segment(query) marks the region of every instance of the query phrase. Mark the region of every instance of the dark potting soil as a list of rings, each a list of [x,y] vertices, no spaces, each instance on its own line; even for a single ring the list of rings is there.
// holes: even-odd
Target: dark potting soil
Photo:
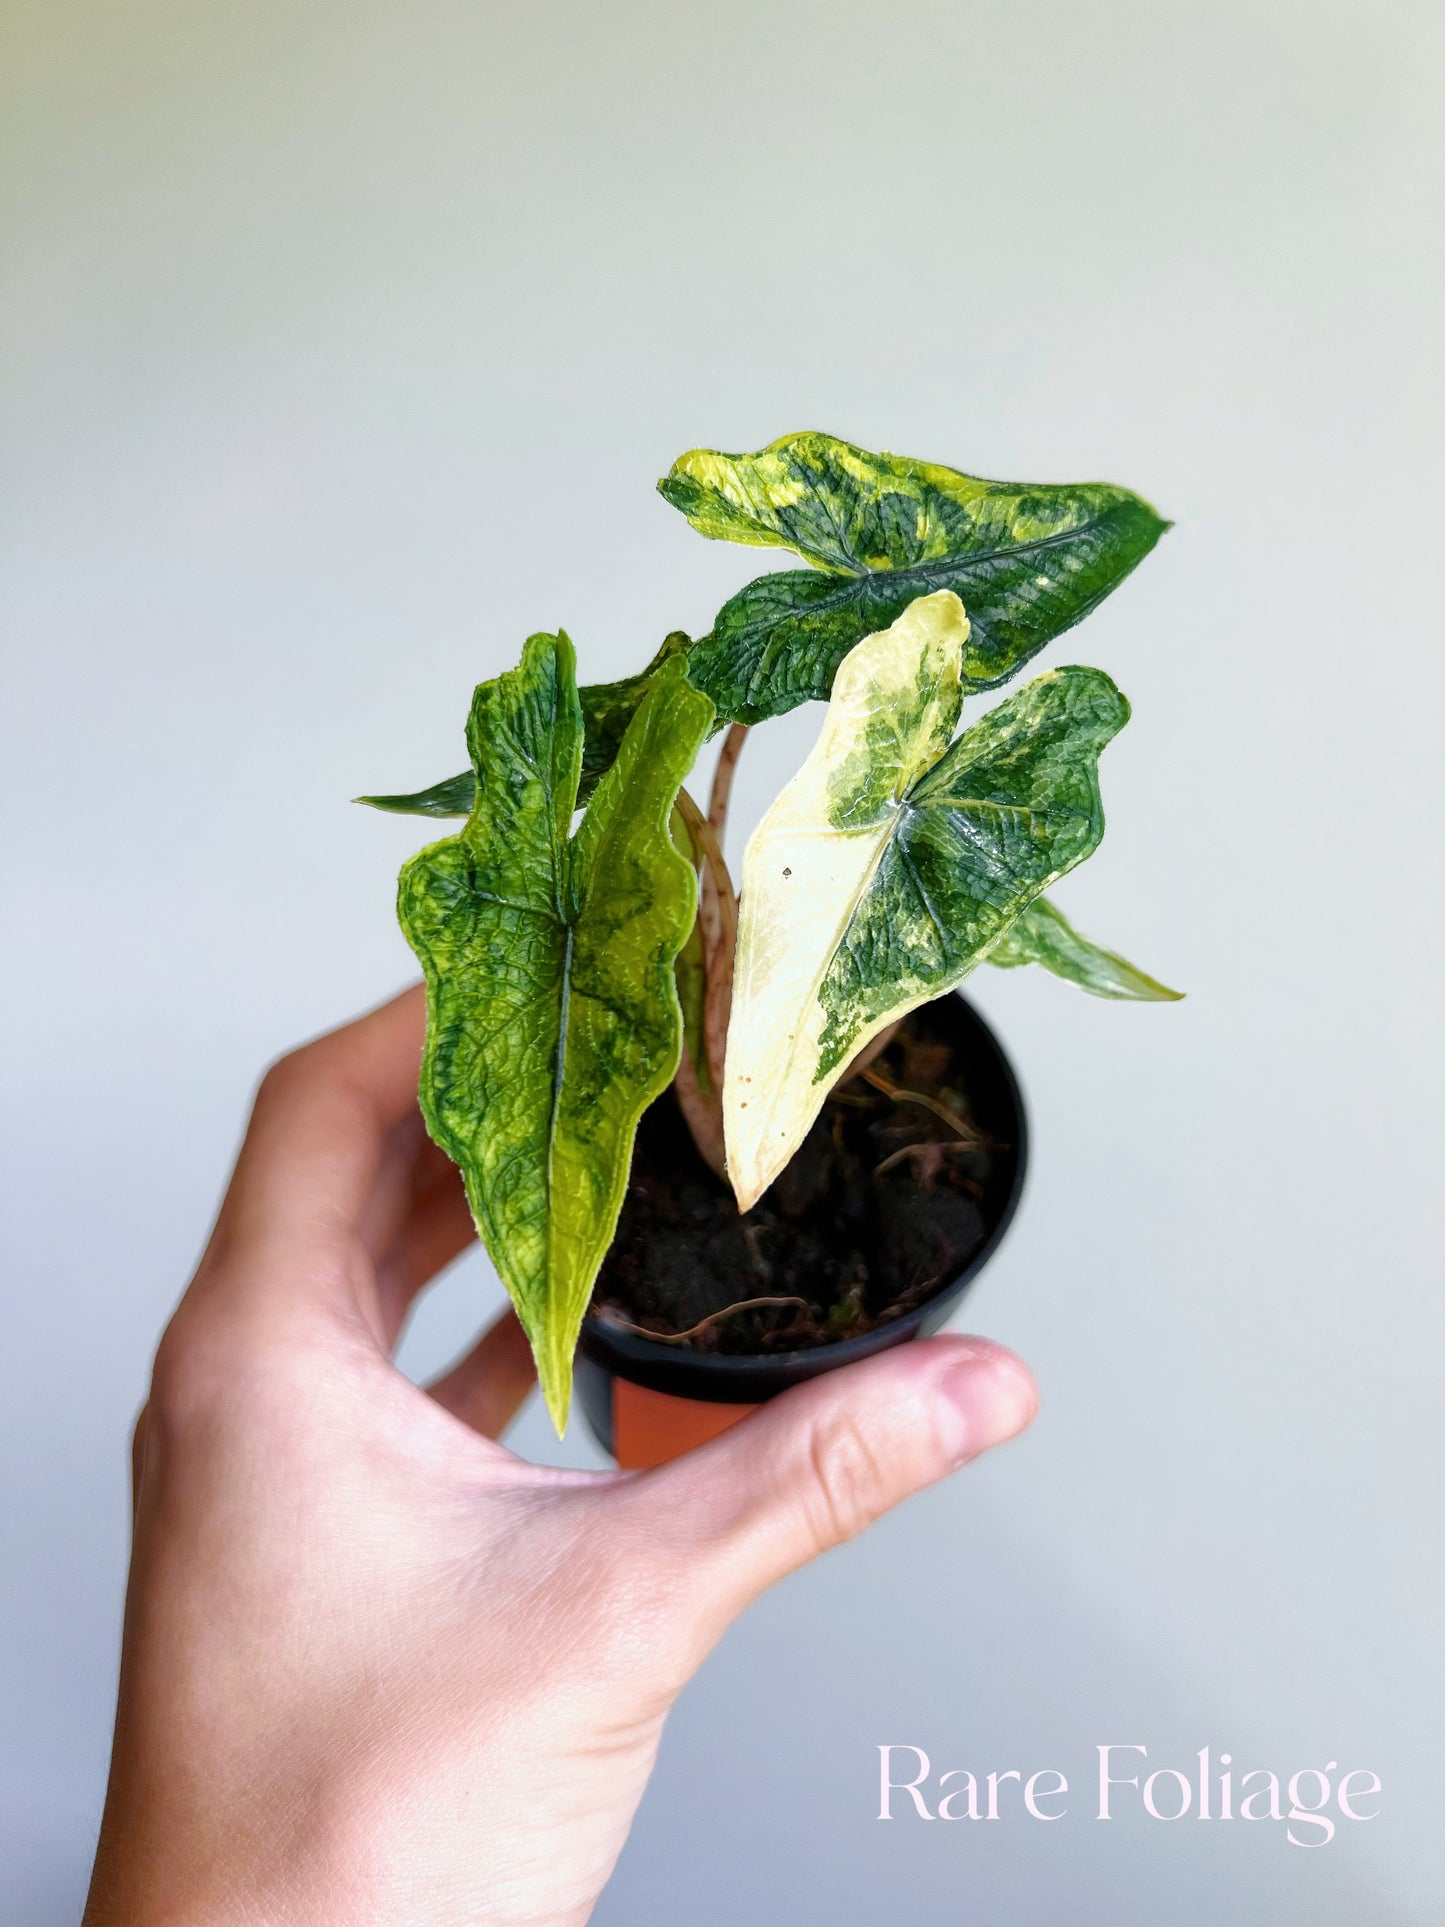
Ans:
[[[670,1090],[643,1116],[617,1233],[594,1290],[592,1310],[599,1318],[700,1351],[751,1355],[810,1348],[861,1334],[909,1309],[963,1269],[997,1218],[999,1144],[990,1140],[970,1109],[967,1064],[927,1006],[911,1014],[867,1070],[834,1089],[795,1159],[752,1211],[741,1217],[731,1193],[700,1157]]]

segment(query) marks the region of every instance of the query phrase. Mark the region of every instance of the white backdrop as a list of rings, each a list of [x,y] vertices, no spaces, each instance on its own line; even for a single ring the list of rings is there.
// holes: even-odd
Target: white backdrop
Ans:
[[[1439,1374],[1440,647],[1441,15],[1422,1],[919,0],[908,9],[750,0],[713,10],[622,0],[606,5],[8,0],[3,4],[3,714],[5,1341],[1,1354],[5,1919],[75,1920],[103,1788],[126,1535],[125,1442],[155,1338],[203,1238],[258,1068],[284,1046],[379,999],[411,974],[390,910],[395,867],[426,833],[346,802],[452,772],[471,684],[509,665],[529,630],[566,624],[593,679],[635,668],[670,626],[697,631],[764,559],[697,540],[650,484],[690,444],[747,448],[804,425],[1008,477],[1125,481],[1179,522],[1139,574],[1047,659],[1107,667],[1136,706],[1103,771],[1112,827],[1101,853],[1057,894],[1084,927],[1191,993],[1178,1008],[1109,1007],[1029,971],[977,985],[1028,1086],[1037,1151],[1024,1212],[965,1315],[1032,1361],[1045,1398],[1032,1434],[768,1597],[730,1636],[683,1700],[600,1922],[829,1927],[1158,1923],[1402,1927],[1438,1917],[1438,1678],[1429,1407]],[[944,1765],[1089,1769],[1098,1742],[1145,1742],[1152,1764],[1188,1763],[1202,1744],[1283,1773],[1333,1760],[1381,1775],[1381,1817],[1309,1852],[1271,1826],[1091,1822],[1081,1798],[1065,1825],[877,1823],[876,1745],[921,1743]],[[460,1347],[500,1294],[476,1253],[421,1308],[403,1357],[420,1374]],[[743,832],[810,744],[816,711],[755,736],[738,783]],[[556,1453],[534,1408],[515,1442]]]

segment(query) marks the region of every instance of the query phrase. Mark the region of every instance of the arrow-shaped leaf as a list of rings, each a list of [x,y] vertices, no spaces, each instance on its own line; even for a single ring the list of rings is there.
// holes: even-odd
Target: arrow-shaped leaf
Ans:
[[[575,1340],[598,1267],[613,1235],[640,1113],[670,1082],[679,1061],[681,1026],[673,964],[695,919],[696,877],[668,834],[674,798],[714,717],[711,703],[688,685],[681,660],[659,669],[637,709],[574,837],[568,840],[583,762],[583,721],[571,643],[560,635],[531,637],[518,668],[476,690],[467,731],[477,784],[471,814],[460,834],[421,851],[401,871],[398,916],[426,974],[429,1019],[419,1098],[431,1135],[460,1166],[476,1223],[533,1345],[544,1395],[560,1432],[567,1418]]]
[[[685,632],[670,632],[647,668],[635,675],[606,684],[582,686],[577,692],[585,727],[578,804],[584,806],[616,756],[626,730],[656,670],[676,655],[685,655],[693,644]],[[469,815],[475,792],[475,773],[469,769],[415,793],[361,795],[353,800],[385,812],[443,818]]]
[[[1025,484],[982,480],[930,463],[866,451],[821,433],[789,435],[751,456],[696,449],[680,458],[658,489],[701,533],[713,538],[793,550],[813,567],[759,577],[723,606],[711,634],[694,645],[689,673],[726,717],[752,724],[829,693],[839,662],[861,638],[889,626],[916,597],[950,588],[968,607],[971,629],[960,670],[966,685],[984,689],[1006,682],[1049,641],[1086,616],[1148,553],[1168,526],[1142,498],[1111,484]]]
[[[1118,954],[1098,946],[1077,931],[1050,901],[1037,897],[988,952],[986,962],[1007,969],[1035,963],[1098,997],[1139,1001],[1177,1001],[1184,995],[1158,982]]]
[[[1094,851],[1104,829],[1097,777],[1098,753],[1127,720],[1129,706],[1107,675],[1090,668],[1057,669],[1026,685],[953,741],[968,624],[956,595],[946,591],[915,600],[890,628],[855,646],[838,671],[821,736],[809,758],[763,819],[745,852],[737,965],[724,1088],[728,1169],[741,1209],[748,1210],[797,1150],[837,1073],[888,1022],[961,982],[1037,894]]]

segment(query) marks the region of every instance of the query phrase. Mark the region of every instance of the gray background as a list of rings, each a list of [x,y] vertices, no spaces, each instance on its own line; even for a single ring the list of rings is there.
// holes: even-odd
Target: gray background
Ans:
[[[6,1919],[74,1919],[102,1795],[126,1538],[124,1447],[153,1342],[203,1238],[258,1068],[281,1048],[379,999],[411,974],[390,914],[394,870],[423,832],[347,806],[358,789],[418,785],[458,768],[466,697],[539,627],[567,624],[593,678],[634,668],[669,626],[697,631],[766,558],[700,542],[649,487],[690,444],[746,448],[803,425],[1009,477],[1124,480],[1179,521],[1145,569],[1052,657],[1108,667],[1136,707],[1105,767],[1110,837],[1059,898],[1087,928],[1192,993],[1179,1008],[1110,1007],[1034,973],[990,974],[976,992],[1023,1068],[1038,1144],[1027,1208],[966,1313],[1034,1363],[1045,1401],[1032,1435],[777,1591],[739,1625],[683,1700],[600,1922],[841,1923],[1424,1923],[1440,1901],[1429,1405],[1438,1373],[1440,621],[1441,14],[1422,4],[798,4],[241,4],[11,0],[3,7],[4,505],[5,1346],[0,1350]],[[1381,1818],[1306,1852],[1268,1825],[1092,1821],[1087,1787],[1099,1741],[1143,1741],[1153,1766],[1227,1748],[1241,1767],[1366,1766],[1386,1782]],[[876,1744],[917,1741],[944,1767],[1062,1767],[1081,1790],[1062,1825],[876,1823]],[[460,1347],[500,1294],[475,1253],[423,1305],[404,1356],[421,1373]],[[756,737],[738,784],[744,831],[812,741],[814,711]],[[519,1449],[556,1453],[531,1409]]]

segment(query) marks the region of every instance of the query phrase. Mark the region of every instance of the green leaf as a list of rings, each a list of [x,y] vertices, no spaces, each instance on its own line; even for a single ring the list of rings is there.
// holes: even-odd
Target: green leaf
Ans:
[[[362,795],[351,800],[384,812],[438,818],[466,817],[470,812],[475,794],[475,776],[472,770],[468,770],[415,793]]]
[[[687,633],[676,631],[668,634],[650,662],[640,673],[610,683],[584,686],[578,691],[585,731],[579,802],[585,804],[618,755],[626,731],[654,676],[665,664],[680,656],[685,658],[693,645]]]
[[[742,1210],[749,1209],[797,1150],[837,1073],[889,1022],[961,982],[1035,896],[1094,851],[1104,830],[1097,775],[1097,755],[1128,718],[1128,704],[1106,674],[1090,668],[1057,669],[1024,686],[951,743],[959,712],[968,624],[957,596],[946,590],[916,601],[887,629],[856,646],[839,669],[820,739],[798,774],[771,807],[748,845],[744,863],[736,975],[724,1087],[728,1169]]]
[[[727,718],[752,724],[829,693],[839,662],[861,638],[891,625],[914,598],[949,588],[963,600],[972,625],[960,672],[966,685],[977,690],[1005,683],[1052,639],[1082,619],[1146,556],[1169,525],[1138,495],[1109,484],[1023,484],[983,480],[934,464],[864,450],[819,432],[786,436],[753,456],[694,450],[680,458],[658,489],[706,537],[793,550],[813,567],[759,577],[723,606],[711,634],[694,645],[689,675]]]
[[[989,951],[986,961],[1003,969],[1037,964],[1094,995],[1118,1000],[1176,1001],[1184,995],[1155,980],[1117,954],[1098,946],[1078,932],[1055,906],[1045,898],[1037,898]]]
[[[517,669],[477,688],[467,736],[477,779],[473,811],[460,834],[421,851],[400,873],[399,918],[426,976],[429,1020],[419,1096],[430,1134],[461,1167],[475,1221],[533,1345],[544,1395],[559,1432],[566,1423],[576,1338],[598,1267],[613,1235],[640,1113],[666,1087],[677,1067],[682,1033],[673,966],[695,917],[696,877],[668,835],[674,797],[714,716],[710,702],[689,686],[681,659],[657,671],[574,837],[568,840],[583,762],[583,721],[571,643],[562,635],[531,637]]]
[[[578,803],[584,806],[618,753],[623,736],[656,670],[676,656],[685,655],[693,645],[684,632],[671,632],[645,670],[607,684],[584,686],[577,691],[585,729]],[[470,769],[421,791],[409,794],[359,796],[352,800],[387,812],[434,817],[465,817],[470,813],[475,793],[475,773]]]

